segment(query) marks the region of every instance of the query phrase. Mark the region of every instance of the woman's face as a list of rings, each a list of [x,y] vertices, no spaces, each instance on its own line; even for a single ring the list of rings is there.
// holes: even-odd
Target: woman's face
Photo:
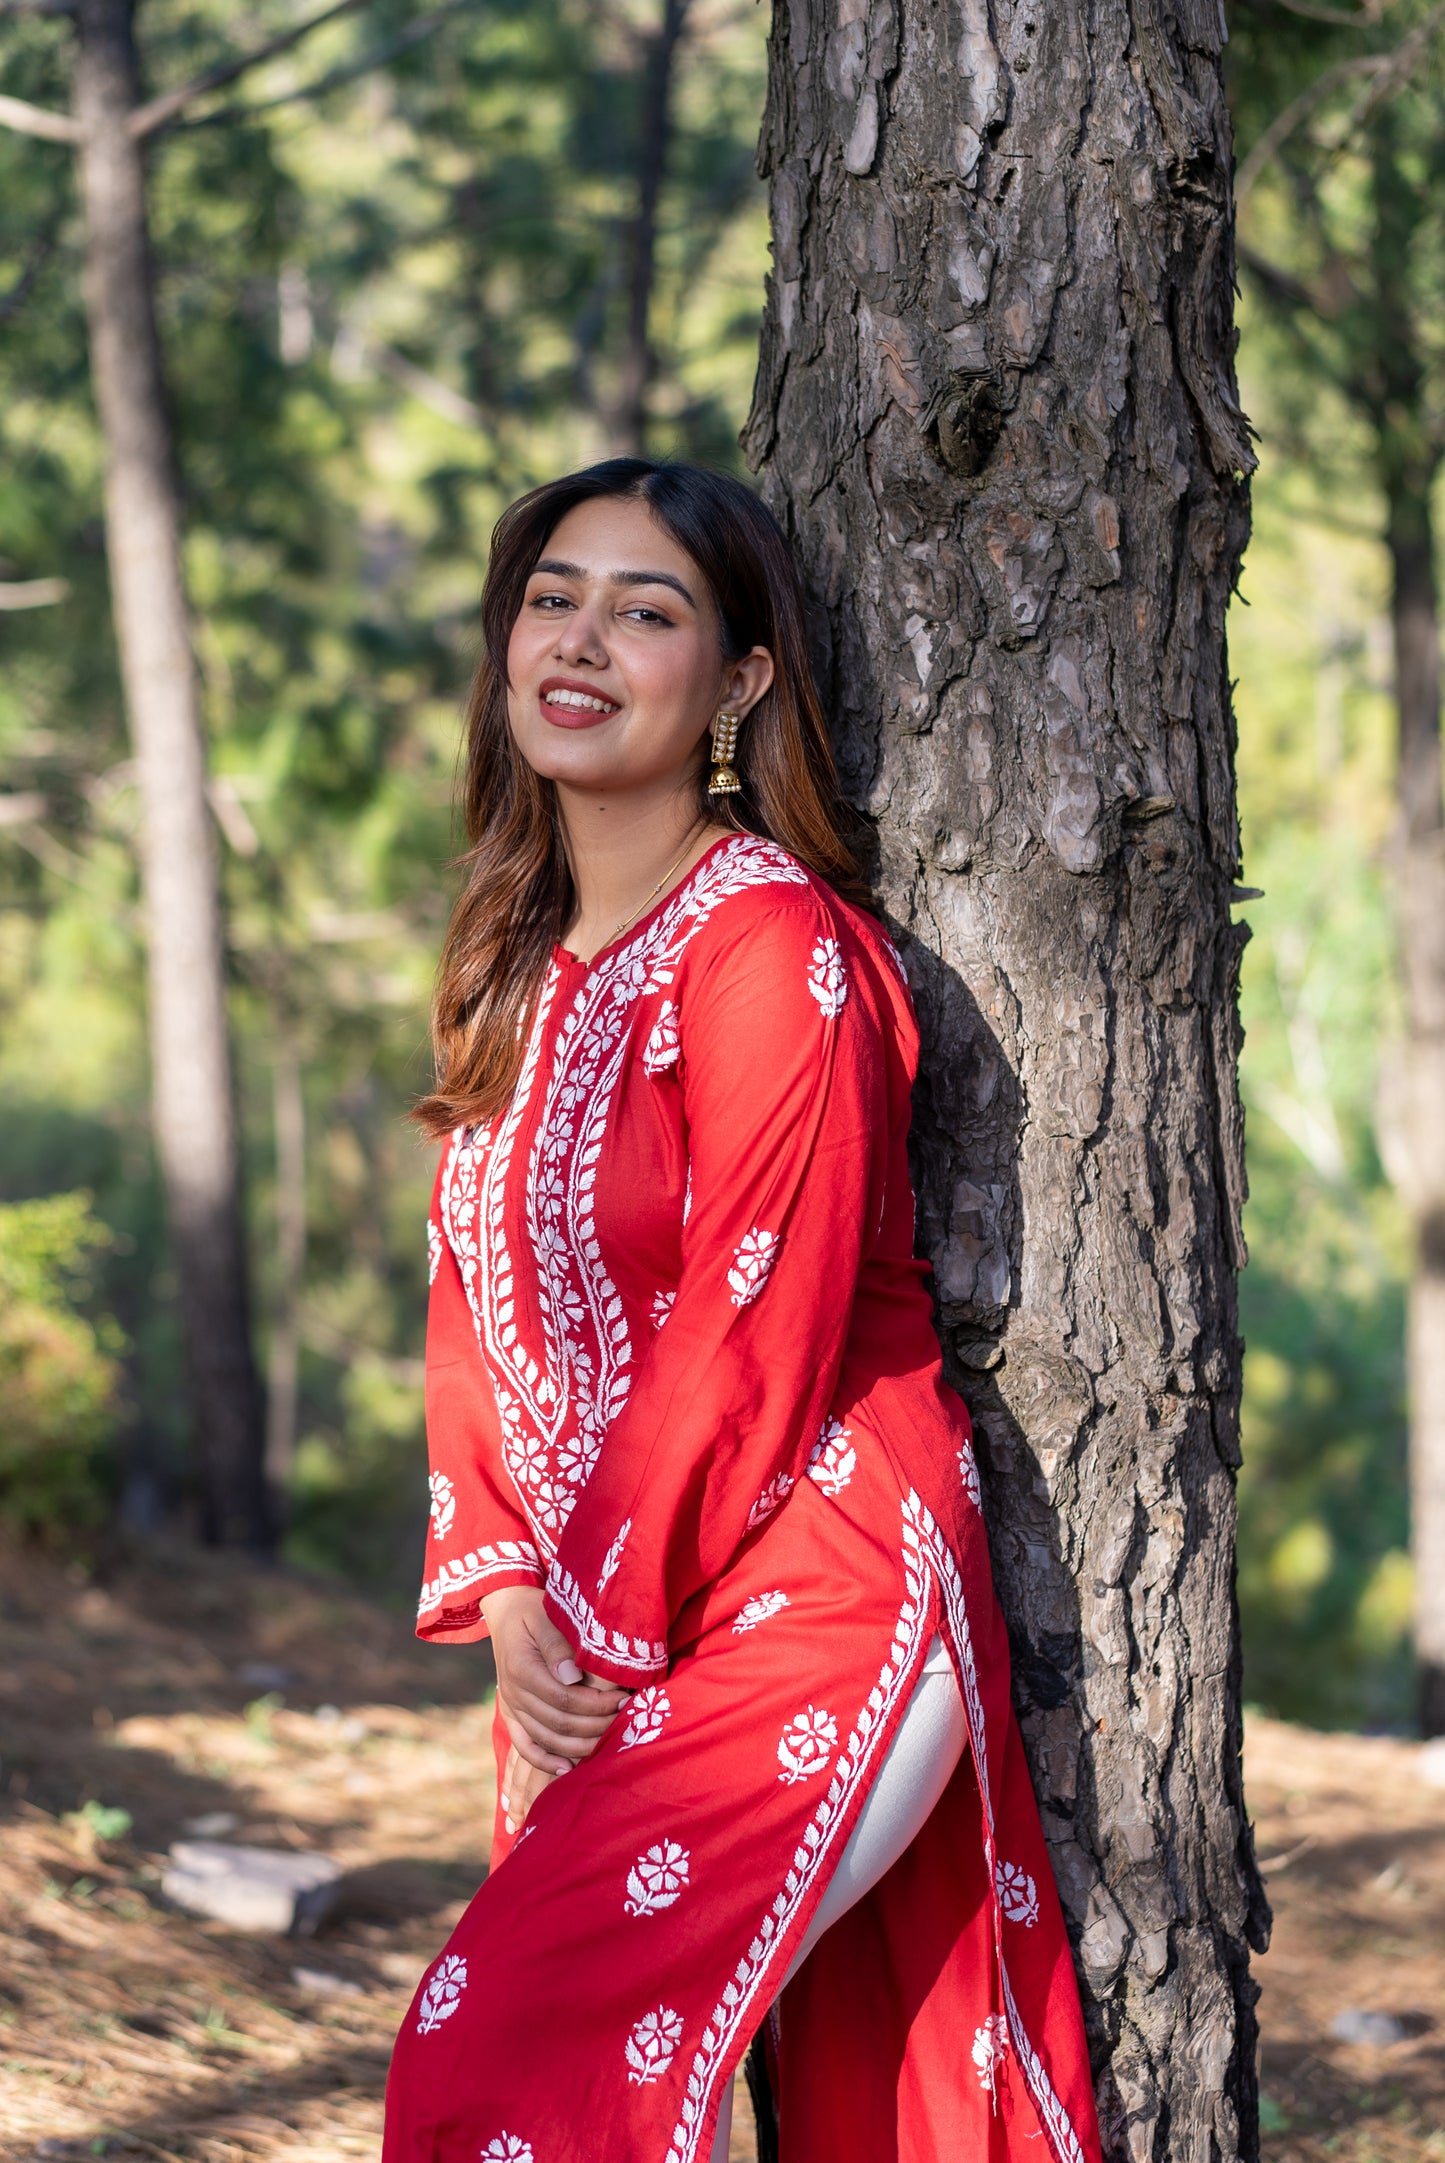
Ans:
[[[772,658],[760,647],[734,664],[723,661],[716,607],[696,565],[637,498],[608,498],[579,505],[559,521],[531,577],[508,645],[508,720],[519,749],[538,774],[581,791],[608,793],[686,785],[698,767],[701,741],[718,710],[743,715],[763,695],[772,679]]]

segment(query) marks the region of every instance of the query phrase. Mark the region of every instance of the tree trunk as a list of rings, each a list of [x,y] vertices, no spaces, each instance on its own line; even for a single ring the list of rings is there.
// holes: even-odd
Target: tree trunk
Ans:
[[[671,131],[671,94],[675,55],[684,27],[688,0],[663,0],[662,21],[649,43],[639,126],[638,153],[638,205],[631,232],[627,324],[614,426],[614,448],[618,454],[644,456],[647,436],[647,399],[655,363],[649,330],[655,277],[658,208]]]
[[[1389,473],[1388,544],[1393,572],[1392,605],[1399,728],[1396,890],[1405,995],[1404,1143],[1409,1176],[1403,1193],[1416,1237],[1407,1326],[1412,1538],[1416,1580],[1416,1651],[1420,1721],[1426,1736],[1445,1734],[1445,796],[1442,792],[1440,633],[1431,505],[1433,460],[1412,472],[1402,461]]]
[[[243,1230],[227,1024],[217,859],[205,788],[205,751],[182,571],[180,517],[155,320],[141,153],[127,122],[140,97],[130,0],[80,0],[74,91],[86,240],[85,293],[95,394],[106,447],[106,536],[116,635],[142,804],[141,863],[149,954],[149,1006],[154,1124],[178,1283],[192,1410],[201,1443],[208,1537],[265,1547],[270,1535],[262,1468],[263,1412],[249,1334]]]
[[[305,1113],[302,1069],[295,1036],[283,1014],[273,1010],[273,1025],[276,1031],[273,1080],[275,1153],[276,1267],[277,1282],[267,1379],[266,1469],[271,1491],[283,1520],[294,1459],[298,1412],[300,1356],[300,1305],[303,1287],[307,1236],[305,1134]]]
[[[946,1353],[980,1430],[998,1585],[1014,1644],[1016,1698],[1078,1958],[1111,2155],[1227,2160],[1256,2153],[1255,2029],[1246,1944],[1263,1945],[1268,1921],[1241,1798],[1239,1653],[1233,1577],[1240,1360],[1234,1273],[1244,1259],[1236,987],[1244,931],[1228,915],[1239,862],[1223,620],[1247,527],[1248,436],[1233,395],[1230,152],[1215,5],[957,0],[778,0],[761,162],[770,178],[775,259],[746,448],[806,567],[845,786],[874,824],[878,888],[901,939],[926,1038],[916,1117],[919,1240],[934,1262]]]

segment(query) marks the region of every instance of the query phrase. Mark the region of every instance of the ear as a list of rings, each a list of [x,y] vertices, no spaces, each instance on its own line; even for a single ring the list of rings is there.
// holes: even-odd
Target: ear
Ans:
[[[766,693],[774,681],[775,671],[772,655],[765,647],[755,646],[746,656],[724,667],[718,704],[720,710],[744,717]]]

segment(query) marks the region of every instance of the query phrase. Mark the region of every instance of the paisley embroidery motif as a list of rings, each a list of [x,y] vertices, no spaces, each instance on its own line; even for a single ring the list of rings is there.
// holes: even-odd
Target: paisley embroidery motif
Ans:
[[[732,1634],[745,1634],[792,1604],[780,1589],[750,1597],[740,1610],[732,1625]]]
[[[997,2071],[1007,2053],[1007,2028],[1004,2016],[995,2014],[988,2016],[976,2032],[970,2055],[982,2086],[996,2102],[995,2084]]]
[[[787,1473],[780,1473],[767,1485],[754,1502],[750,1510],[747,1522],[747,1529],[754,1529],[769,1518],[791,1492],[796,1482]]]
[[[671,1000],[665,1000],[660,1008],[643,1053],[643,1066],[648,1076],[655,1076],[676,1064],[680,1051],[680,1044],[676,1008]]]

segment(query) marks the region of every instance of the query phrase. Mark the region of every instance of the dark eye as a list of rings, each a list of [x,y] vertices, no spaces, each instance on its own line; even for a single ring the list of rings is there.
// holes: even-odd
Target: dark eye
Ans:
[[[638,604],[626,612],[636,619],[650,623],[669,625],[671,621],[665,614],[644,604]]]
[[[533,596],[530,607],[551,612],[559,608],[564,608],[570,604],[566,596],[554,593],[543,593]]]

